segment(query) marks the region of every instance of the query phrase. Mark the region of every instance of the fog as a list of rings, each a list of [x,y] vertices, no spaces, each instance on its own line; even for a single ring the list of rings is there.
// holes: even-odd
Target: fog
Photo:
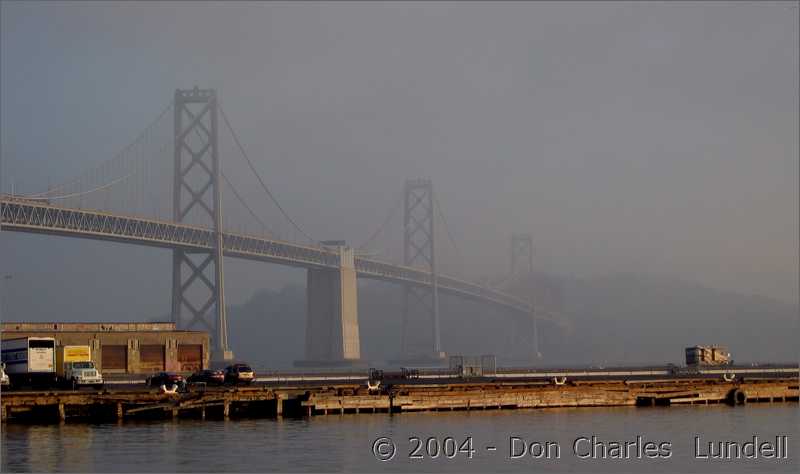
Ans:
[[[617,275],[642,275],[656,288],[666,280],[714,294],[717,302],[746,298],[749,315],[769,314],[771,332],[796,334],[798,294],[798,5],[794,3],[603,3],[599,2],[425,3],[305,3],[3,2],[0,8],[0,185],[3,192],[38,192],[114,156],[166,106],[176,88],[214,88],[257,169],[288,212],[315,238],[362,243],[395,204],[406,178],[430,177],[459,250],[441,240],[441,270],[469,278],[500,278],[508,272],[510,233],[530,232],[534,239],[536,272],[557,276],[566,287],[605,288],[606,315],[615,314],[613,299],[640,278],[618,280]],[[145,320],[168,315],[171,260],[167,251],[123,245],[4,232],[0,236],[0,273],[11,276],[0,290],[4,320]],[[228,304],[245,307],[269,292],[294,291],[306,284],[303,270],[226,260]],[[662,357],[653,332],[676,311],[674,324],[684,324],[687,310],[703,320],[702,310],[666,291],[615,313],[635,321],[643,357]],[[239,157],[222,156],[224,170],[258,213],[270,203]],[[589,289],[565,294],[573,324],[605,326],[609,320],[590,319]],[[403,230],[397,226],[379,240],[383,258],[398,259]],[[592,346],[592,358],[623,358],[613,334]],[[635,314],[649,305],[660,308],[657,319]],[[709,320],[724,324],[728,307],[722,305]],[[762,322],[752,320],[741,331],[758,330]]]

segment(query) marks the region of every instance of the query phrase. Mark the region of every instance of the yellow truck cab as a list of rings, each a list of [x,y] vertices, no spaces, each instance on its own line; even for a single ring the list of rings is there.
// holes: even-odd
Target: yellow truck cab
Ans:
[[[103,379],[101,374],[91,359],[91,352],[90,348],[87,344],[86,346],[59,346],[56,355],[56,370],[58,378],[62,383],[72,387],[74,389],[84,385],[91,385],[99,389],[103,384]]]

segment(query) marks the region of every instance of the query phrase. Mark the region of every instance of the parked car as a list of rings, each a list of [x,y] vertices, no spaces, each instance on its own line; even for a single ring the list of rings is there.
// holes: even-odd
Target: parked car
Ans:
[[[146,385],[153,387],[157,387],[163,385],[167,386],[174,385],[182,386],[185,382],[183,376],[174,372],[160,372],[151,376],[146,379]]]
[[[194,383],[201,382],[208,384],[213,384],[220,385],[225,382],[225,373],[221,370],[215,370],[208,369],[204,370],[201,370],[193,374],[186,380],[190,383]]]
[[[234,364],[227,367],[225,371],[224,379],[226,383],[237,384],[243,383],[246,384],[251,384],[255,378],[255,373],[251,367],[246,364]]]

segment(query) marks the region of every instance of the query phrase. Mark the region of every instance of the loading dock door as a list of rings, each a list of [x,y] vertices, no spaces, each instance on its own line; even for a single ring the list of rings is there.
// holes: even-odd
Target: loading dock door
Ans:
[[[140,372],[156,372],[165,370],[165,345],[141,345],[140,350]]]
[[[202,345],[180,344],[178,347],[178,363],[179,361],[181,371],[196,371],[202,369]]]
[[[101,345],[101,369],[104,371],[110,370],[125,371],[127,368],[127,345]]]

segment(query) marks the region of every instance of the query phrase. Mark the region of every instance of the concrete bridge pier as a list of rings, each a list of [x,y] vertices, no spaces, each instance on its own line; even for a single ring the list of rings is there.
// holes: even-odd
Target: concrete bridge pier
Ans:
[[[307,312],[305,360],[295,361],[295,366],[304,367],[337,366],[358,365],[360,361],[360,342],[358,316],[357,284],[353,249],[345,246],[337,246],[341,263],[338,269],[309,269],[307,275]]]

